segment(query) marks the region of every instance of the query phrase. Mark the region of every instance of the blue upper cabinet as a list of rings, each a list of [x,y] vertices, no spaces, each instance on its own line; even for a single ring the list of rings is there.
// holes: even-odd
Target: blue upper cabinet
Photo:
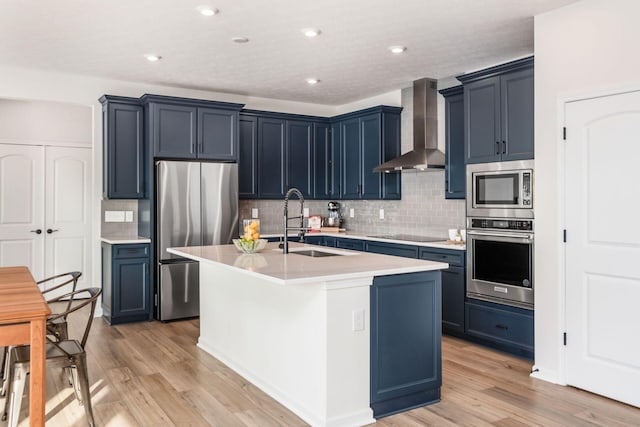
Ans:
[[[103,197],[111,199],[141,199],[145,197],[144,174],[144,135],[143,108],[139,99],[105,95],[99,99],[102,104],[103,116]]]
[[[340,131],[337,125],[333,126],[328,123],[316,122],[314,125],[314,165],[315,165],[313,178],[314,194],[314,199],[332,199],[340,197]]]
[[[442,90],[439,92],[445,97],[445,130],[446,142],[445,157],[445,199],[464,199],[466,186],[466,173],[464,149],[464,99],[462,86],[455,87]]]
[[[281,119],[262,117],[258,117],[258,192],[260,198],[283,198],[286,191],[285,188],[285,149],[286,121]]]
[[[237,104],[179,98],[153,95],[145,95],[141,98],[147,107],[149,140],[156,158],[177,159],[195,159],[229,161],[236,161],[238,156],[238,121],[241,104]]]
[[[257,174],[258,150],[258,126],[256,117],[240,114],[239,121],[239,155],[238,159],[239,177],[239,198],[258,198],[258,178]]]
[[[530,57],[458,77],[464,86],[464,111],[465,157],[466,163],[478,163],[498,161],[532,159],[534,155],[534,87],[533,58]]]
[[[340,133],[341,157],[341,199],[400,199],[400,181],[401,177],[399,173],[383,174],[373,172],[373,168],[377,166],[383,162],[399,155],[400,149],[400,116],[401,108],[393,107],[377,107],[332,118],[339,125]]]
[[[286,185],[287,190],[294,187],[299,189],[305,198],[312,198],[314,193],[313,187],[314,167],[314,130],[313,123],[309,121],[287,120],[286,125],[286,158],[285,162],[286,168]]]

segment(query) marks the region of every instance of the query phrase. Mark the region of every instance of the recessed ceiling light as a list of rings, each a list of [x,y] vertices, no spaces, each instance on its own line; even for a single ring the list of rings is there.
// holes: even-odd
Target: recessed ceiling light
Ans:
[[[162,56],[155,54],[145,54],[144,56],[148,61],[152,62],[156,62],[162,59]]]
[[[306,28],[301,30],[303,34],[307,37],[312,38],[317,36],[321,34],[321,30],[316,28]]]
[[[216,15],[219,12],[218,9],[205,5],[201,5],[196,8],[199,12],[201,14],[208,17]]]
[[[249,42],[249,39],[246,37],[240,36],[242,37],[233,37],[231,40],[236,43],[245,43]]]
[[[320,82],[320,80],[316,78],[307,78],[306,81],[309,85],[314,85]]]
[[[392,53],[396,54],[403,53],[405,50],[406,52],[406,47],[402,46],[393,46],[389,47],[389,49]]]

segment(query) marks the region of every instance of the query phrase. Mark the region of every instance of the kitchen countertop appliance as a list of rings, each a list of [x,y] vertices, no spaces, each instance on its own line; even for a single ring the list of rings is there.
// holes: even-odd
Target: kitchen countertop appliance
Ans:
[[[171,161],[157,161],[156,166],[157,192],[156,203],[157,227],[156,231],[157,289],[157,305],[156,318],[162,321],[199,316],[199,263],[168,253],[165,249],[173,247],[200,246],[222,244],[228,244],[238,234],[238,173],[237,164]]]
[[[340,203],[335,201],[329,201],[328,204],[328,215],[325,221],[325,226],[330,227],[337,227],[342,228],[344,220],[343,219],[340,210]]]

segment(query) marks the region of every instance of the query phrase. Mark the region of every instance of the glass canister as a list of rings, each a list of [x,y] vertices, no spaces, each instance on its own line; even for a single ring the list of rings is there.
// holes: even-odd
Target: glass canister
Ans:
[[[242,228],[240,233],[240,237],[246,240],[255,240],[260,239],[260,220],[256,218],[252,219],[242,219]]]

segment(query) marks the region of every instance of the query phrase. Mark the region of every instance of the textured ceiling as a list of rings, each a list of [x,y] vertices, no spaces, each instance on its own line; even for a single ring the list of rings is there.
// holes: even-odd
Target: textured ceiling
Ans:
[[[339,105],[408,86],[412,80],[423,77],[444,78],[533,53],[533,16],[576,1],[568,0],[216,0],[0,0],[0,64],[150,83],[332,105]],[[219,9],[220,14],[208,18],[198,14],[196,7],[207,3]],[[322,35],[314,39],[304,37],[301,28],[320,27]],[[399,55],[392,55],[387,48],[393,45],[405,45],[408,51]],[[144,53],[158,53],[164,59],[151,64],[142,57]],[[248,36],[250,43],[238,44],[230,41],[233,36]],[[316,77],[322,82],[312,87],[304,81],[308,77]]]

